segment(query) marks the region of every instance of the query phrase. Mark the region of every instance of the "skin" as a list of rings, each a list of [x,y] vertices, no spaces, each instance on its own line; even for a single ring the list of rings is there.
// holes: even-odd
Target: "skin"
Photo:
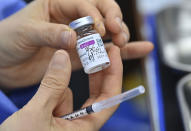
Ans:
[[[144,42],[128,43],[129,36],[129,32],[127,27],[122,20],[122,16],[121,11],[119,7],[114,0],[35,0],[25,8],[12,16],[0,22],[0,69],[0,79],[1,87],[12,89],[13,88],[24,87],[35,84],[41,81],[45,72],[49,62],[53,55],[56,50],[61,49],[66,50],[69,54],[71,60],[72,66],[72,70],[77,70],[81,68],[80,61],[75,49],[76,43],[76,34],[73,30],[68,27],[69,22],[83,16],[93,16],[95,23],[95,29],[103,36],[112,37],[113,43],[107,44],[107,48],[114,44],[120,47],[121,53],[122,58],[127,59],[137,58],[142,57],[149,53],[153,49],[153,45],[148,42]]]
[[[115,107],[71,121],[64,120],[59,117],[67,113],[72,112],[72,93],[68,87],[71,71],[80,69],[81,67],[80,61],[75,49],[76,43],[76,33],[67,26],[71,21],[84,16],[93,16],[95,23],[95,28],[102,36],[111,37],[113,43],[108,43],[106,46],[111,63],[110,67],[100,72],[90,75],[89,74],[90,97],[83,106],[87,106],[96,101],[100,101],[118,94],[121,92],[122,82],[122,71],[123,73],[121,58],[126,59],[140,58],[148,54],[153,48],[152,44],[148,42],[138,42],[128,43],[129,36],[129,32],[127,27],[122,20],[122,15],[119,6],[112,0],[35,0],[24,9],[10,17],[0,22],[0,84],[7,89],[22,87],[38,83],[42,80],[40,87],[38,91],[29,103],[20,110],[12,115],[0,126],[0,130],[7,131],[59,131],[66,130],[92,131],[99,130],[103,124],[107,121],[117,108]]]
[[[67,113],[72,112],[72,94],[68,87],[69,82],[71,73],[71,64],[69,56],[64,50],[60,50],[55,53],[49,65],[46,73],[42,81],[39,89],[31,101],[20,110],[4,121],[4,123],[0,126],[0,130],[5,131],[67,131],[95,131],[99,130],[102,126],[109,118],[114,112],[117,108],[117,106],[107,109],[98,113],[96,113],[71,121],[65,120],[58,117],[62,116]],[[90,81],[90,97],[83,106],[87,106],[91,104],[96,101],[100,101],[121,93],[122,81],[122,76],[123,68],[119,48],[116,46],[111,46],[108,50],[108,54],[111,61],[111,66],[104,70],[94,74],[89,75]]]

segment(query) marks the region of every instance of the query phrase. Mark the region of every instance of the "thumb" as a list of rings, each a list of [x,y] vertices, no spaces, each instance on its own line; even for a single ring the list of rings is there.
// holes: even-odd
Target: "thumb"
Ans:
[[[56,107],[62,97],[64,93],[67,89],[69,83],[71,72],[71,65],[69,57],[67,53],[63,50],[58,50],[54,55],[50,63],[46,73],[37,92],[28,105],[29,106],[34,110],[35,110],[35,107],[38,111],[42,110],[44,112],[48,113],[52,113],[53,111]]]
[[[48,46],[59,49],[68,49],[75,48],[76,42],[76,35],[75,31],[70,28],[69,26],[62,24],[51,23],[45,22],[41,22],[39,23],[34,25],[35,27],[32,36],[33,37],[35,37],[31,39],[36,41],[32,44],[35,44],[37,46]]]

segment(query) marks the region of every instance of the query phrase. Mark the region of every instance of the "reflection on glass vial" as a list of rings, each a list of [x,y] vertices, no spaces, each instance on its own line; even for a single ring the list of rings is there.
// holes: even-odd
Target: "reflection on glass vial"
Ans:
[[[93,27],[94,23],[93,19],[91,16],[87,16],[76,20],[70,23],[69,26],[76,31],[78,39],[76,48],[80,58],[82,64],[84,68],[85,73],[90,74],[100,71],[106,68],[110,65],[110,61],[109,59],[106,51],[102,40],[100,34],[95,31]]]

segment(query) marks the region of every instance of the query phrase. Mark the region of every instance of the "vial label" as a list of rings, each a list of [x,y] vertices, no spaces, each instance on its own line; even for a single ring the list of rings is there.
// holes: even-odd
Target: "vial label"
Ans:
[[[100,35],[98,33],[96,34],[89,35],[78,40],[77,43],[78,43],[76,48],[77,48],[78,53],[81,60],[81,62],[85,70],[90,68],[96,65],[101,64],[104,62],[110,62],[106,51],[102,40]]]

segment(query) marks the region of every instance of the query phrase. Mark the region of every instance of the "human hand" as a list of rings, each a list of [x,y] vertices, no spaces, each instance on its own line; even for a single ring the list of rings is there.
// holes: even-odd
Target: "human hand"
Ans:
[[[152,45],[147,42],[140,42],[137,44],[133,44],[123,45],[128,42],[123,37],[125,31],[128,35],[128,28],[123,24],[123,28],[121,29],[117,22],[111,20],[110,24],[110,17],[119,16],[121,19],[121,12],[119,8],[116,4],[112,6],[116,13],[109,13],[108,6],[107,4],[107,9],[104,14],[104,8],[98,7],[98,4],[101,5],[101,0],[88,1],[86,0],[35,0],[25,8],[19,12],[1,22],[0,23],[0,61],[1,59],[0,68],[0,82],[2,87],[7,87],[12,88],[19,87],[23,87],[38,83],[42,78],[44,74],[48,64],[54,52],[58,49],[63,49],[67,50],[70,56],[73,70],[80,69],[81,67],[80,61],[75,49],[76,39],[76,33],[67,26],[69,22],[80,17],[89,15],[93,17],[95,21],[95,27],[98,32],[103,36],[106,31],[110,32],[115,45],[122,47],[121,50],[122,57],[132,58],[141,57],[149,53],[152,49]],[[104,16],[105,18],[106,30],[104,25]],[[109,2],[109,0],[105,0],[102,2]],[[131,53],[127,52],[130,50]],[[103,13],[103,16],[100,14]]]
[[[67,53],[62,50],[60,50],[55,53],[50,63],[46,73],[36,94],[27,105],[4,121],[2,125],[0,125],[0,130],[5,131],[63,131],[77,131],[75,130],[84,131],[95,131],[100,129],[101,127],[109,118],[117,108],[117,106],[110,108],[98,113],[91,114],[87,116],[70,121],[59,118],[67,113],[72,112],[72,94],[68,87],[71,71],[71,65],[69,57]],[[108,52],[111,62],[111,66],[105,70],[90,75],[90,97],[84,105],[87,106],[91,104],[96,101],[100,101],[121,93],[122,81],[122,65],[119,48],[115,46],[111,46]]]
[[[112,39],[112,42],[108,43],[105,43],[107,49],[108,48],[113,44],[119,46],[121,51],[121,56],[124,60],[140,58],[146,56],[153,48],[153,47],[152,43],[146,41],[128,42],[130,38],[129,30],[127,26],[123,20],[123,16],[121,10],[119,6],[115,1],[116,0],[83,0],[89,2],[99,11],[102,16],[102,18],[96,17],[97,12],[92,12],[91,16],[96,16],[94,17],[96,24],[94,24],[99,26],[96,26],[96,28],[103,37],[104,35],[104,39],[109,40],[107,39]],[[75,69],[77,69],[81,67],[79,57],[78,59],[78,55],[74,50],[70,49],[72,50],[67,50],[72,53],[71,57],[74,63],[73,66],[74,64]],[[104,27],[105,27],[103,31],[100,29],[100,31],[98,30],[99,28],[100,23],[104,23]],[[100,22],[100,18],[101,20],[103,22]]]

